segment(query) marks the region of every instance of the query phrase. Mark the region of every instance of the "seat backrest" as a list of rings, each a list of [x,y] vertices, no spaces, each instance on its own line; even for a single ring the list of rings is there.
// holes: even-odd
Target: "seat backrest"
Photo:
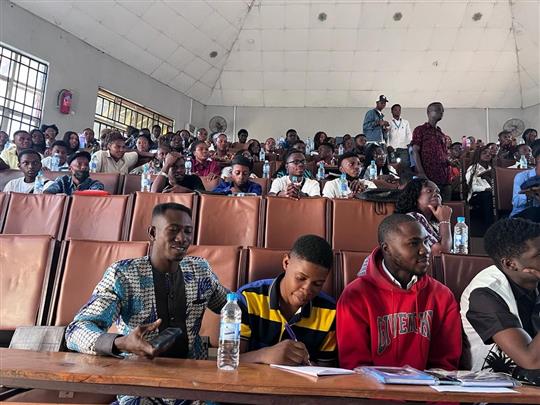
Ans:
[[[515,176],[523,170],[521,169],[515,169],[499,167],[496,167],[494,180],[495,186],[495,206],[497,210],[506,211],[510,211],[512,208],[512,204],[513,184]]]
[[[232,291],[236,291],[238,287],[239,270],[241,265],[241,255],[242,249],[238,246],[200,246],[192,245],[188,250],[188,255],[202,257],[208,261],[213,271],[219,279],[221,284]],[[203,317],[200,332],[200,336],[209,336],[210,340],[210,345],[217,348],[219,337],[219,328],[220,316],[207,309]]]
[[[55,238],[59,239],[63,229],[67,208],[68,198],[64,195],[39,194],[11,193],[10,202],[6,214],[6,218],[3,233],[8,234],[49,235]]]
[[[267,203],[265,220],[264,247],[278,249],[290,249],[298,237],[308,234],[314,234],[327,239],[327,198],[302,198],[298,200],[278,197],[267,197]]]
[[[42,325],[44,321],[45,303],[54,251],[55,241],[50,236],[18,235],[0,235],[0,330],[13,330],[19,326],[25,326]]]
[[[109,241],[118,241],[122,239],[125,220],[127,214],[129,195],[95,196],[73,195],[70,207],[64,239],[75,239]]]
[[[260,185],[262,189],[262,196],[266,196],[269,190],[270,181],[266,178],[254,178],[250,180]]]
[[[152,212],[154,207],[159,204],[172,202],[184,205],[192,210],[192,220],[195,228],[196,220],[196,215],[194,193],[150,193],[137,191],[135,194],[135,202],[132,212],[129,236],[129,241],[149,241],[148,237],[147,230],[151,223]]]
[[[353,199],[349,200],[343,199],[334,199],[332,202],[332,245],[333,249],[338,250],[361,251],[360,252],[372,251],[378,244],[377,235],[378,228],[383,219],[394,212],[395,208],[394,203],[384,203]]]
[[[210,195],[203,194],[199,200],[199,209],[197,228],[197,245],[227,245],[250,246],[257,245],[259,237],[259,222],[261,201],[261,197],[241,197]]]
[[[443,282],[453,293],[458,303],[464,290],[476,275],[482,270],[494,264],[491,258],[486,256],[461,255],[444,253],[441,255],[443,278]]]
[[[1,231],[3,225],[8,204],[10,198],[10,194],[8,193],[0,192],[0,229]]]
[[[91,173],[90,176],[92,179],[100,181],[104,186],[104,190],[112,194],[119,194],[121,176],[117,173]]]
[[[283,259],[288,252],[288,250],[269,249],[262,248],[250,247],[248,250],[247,267],[245,284],[258,280],[265,279],[274,278],[283,272]],[[323,287],[323,291],[332,296],[335,297],[335,282],[334,277],[335,271],[332,269]],[[335,263],[334,268],[336,268]]]
[[[351,282],[355,280],[365,260],[370,254],[369,252],[343,251],[341,251],[341,267],[340,272],[341,284],[343,289]]]
[[[258,178],[262,178],[263,172],[263,168],[264,162],[258,161],[259,162],[254,162],[253,167],[253,172]],[[274,176],[273,175],[277,170],[277,163],[274,159],[269,161],[270,169],[270,177]]]
[[[1,170],[0,173],[0,191],[4,189],[6,184],[11,180],[22,177],[24,176],[23,172],[19,170],[7,169],[9,170]]]
[[[468,207],[466,205],[464,201],[448,201],[443,204],[452,208],[451,225],[452,230],[455,225],[458,217],[465,217],[466,224],[470,224]]]
[[[121,194],[129,194],[134,193],[141,190],[141,175],[135,174],[127,174],[123,176]],[[151,175],[152,182],[154,181],[157,175]]]
[[[119,260],[141,257],[147,255],[149,242],[113,242],[78,240],[72,240],[64,243],[62,251],[62,260],[55,278],[52,303],[47,322],[50,325],[66,325],[70,323],[78,311],[89,299],[95,287],[101,279],[106,269],[113,263]]]

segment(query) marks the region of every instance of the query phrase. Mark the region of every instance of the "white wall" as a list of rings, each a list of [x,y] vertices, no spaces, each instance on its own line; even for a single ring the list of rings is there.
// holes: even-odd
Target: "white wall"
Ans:
[[[190,98],[119,61],[109,56],[50,23],[7,1],[0,0],[0,41],[49,63],[49,71],[42,123],[56,123],[62,133],[68,129],[79,130],[93,125],[98,87],[102,87],[174,119],[176,128],[184,128],[189,119],[190,109]],[[73,107],[74,115],[64,115],[59,113],[56,105],[58,92],[66,87],[74,92]],[[193,119],[202,119],[204,106],[197,102],[193,102]],[[193,121],[193,125],[199,125],[203,122]]]
[[[338,136],[347,133],[353,135],[362,132],[362,124],[367,108],[284,108],[262,107],[237,107],[236,114],[236,132],[241,128],[247,128],[251,137],[261,140],[271,136],[276,137],[284,136],[286,130],[290,128],[296,128],[302,138],[312,137],[318,130],[324,130],[331,136]],[[463,135],[471,136],[487,140],[486,109],[454,109],[448,108],[440,125],[444,132],[455,140],[460,140]],[[526,109],[489,109],[489,126],[490,140],[494,141],[506,120],[510,118],[519,118],[524,120],[526,127],[540,128],[540,104]],[[204,125],[208,125],[209,120],[216,115],[222,115],[228,122],[228,128],[227,132],[232,138],[233,118],[233,107],[207,106],[204,115]],[[413,128],[426,122],[426,109],[409,109],[403,107],[402,116],[408,120]],[[391,117],[390,106],[394,103],[390,103],[384,111],[387,118]]]

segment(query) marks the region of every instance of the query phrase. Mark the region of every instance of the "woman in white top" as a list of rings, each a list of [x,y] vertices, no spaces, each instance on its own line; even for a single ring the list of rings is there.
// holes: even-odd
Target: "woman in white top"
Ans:
[[[484,146],[475,150],[471,164],[466,173],[466,178],[468,193],[468,197],[471,213],[471,230],[474,230],[474,236],[483,236],[488,227],[493,223],[493,199],[491,181],[492,166],[491,168],[492,155],[489,146]]]
[[[287,176],[280,177],[273,180],[269,194],[269,196],[274,196],[294,198],[311,197],[315,197],[320,196],[320,187],[318,181],[305,178],[304,175],[306,160],[305,155],[301,152],[292,148],[286,155],[284,160]]]
[[[346,174],[348,195],[344,196],[341,190],[341,179],[339,178],[326,182],[323,189],[323,196],[329,198],[355,198],[362,192],[368,189],[378,188],[373,182],[360,178],[360,174],[362,167],[360,160],[357,154],[353,152],[347,152],[340,156],[339,155],[338,165],[340,172]]]

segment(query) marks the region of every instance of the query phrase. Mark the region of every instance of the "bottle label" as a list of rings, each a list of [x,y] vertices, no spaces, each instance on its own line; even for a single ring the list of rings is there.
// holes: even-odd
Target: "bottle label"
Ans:
[[[240,325],[239,323],[231,322],[223,322],[222,320],[220,328],[220,340],[224,340],[233,341],[239,340],[240,336]]]

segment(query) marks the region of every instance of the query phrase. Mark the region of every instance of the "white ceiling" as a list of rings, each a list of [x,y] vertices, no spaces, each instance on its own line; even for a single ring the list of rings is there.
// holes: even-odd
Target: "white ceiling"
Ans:
[[[91,45],[207,105],[270,106],[364,107],[373,105],[379,94],[385,94],[390,100],[408,107],[425,107],[430,101],[440,100],[448,107],[525,107],[540,103],[539,75],[539,22],[540,2],[536,0],[498,0],[486,1],[448,0],[390,1],[216,0],[212,1],[144,0],[61,0],[13,0],[20,6],[73,34]],[[326,21],[319,21],[319,13],[326,13]],[[481,12],[481,18],[475,22],[473,15]],[[399,12],[403,17],[397,21],[393,17]],[[215,58],[209,57],[212,51],[218,52]]]

